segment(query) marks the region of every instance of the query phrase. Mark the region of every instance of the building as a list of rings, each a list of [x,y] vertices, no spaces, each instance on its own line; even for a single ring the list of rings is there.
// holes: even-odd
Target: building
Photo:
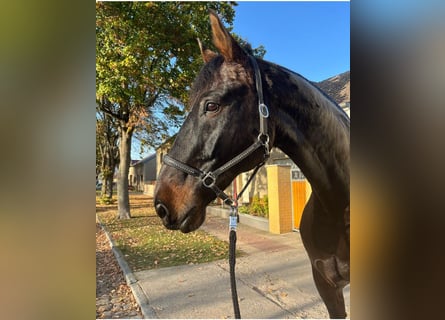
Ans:
[[[157,174],[156,157],[156,153],[155,153],[141,160],[132,160],[129,170],[129,175],[128,177],[129,181],[129,185],[134,191],[138,191],[146,193],[149,193],[150,190],[154,188],[155,183]]]

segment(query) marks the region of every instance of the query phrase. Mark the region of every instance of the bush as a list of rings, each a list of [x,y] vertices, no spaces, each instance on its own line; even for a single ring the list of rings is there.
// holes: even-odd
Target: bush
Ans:
[[[244,206],[239,207],[239,212],[242,213],[249,214],[254,216],[258,216],[268,218],[269,214],[268,205],[268,196],[264,196],[262,199],[257,196],[253,196],[251,204]]]
[[[109,205],[115,203],[116,201],[115,199],[107,197],[108,196],[104,196],[99,199],[100,204]]]

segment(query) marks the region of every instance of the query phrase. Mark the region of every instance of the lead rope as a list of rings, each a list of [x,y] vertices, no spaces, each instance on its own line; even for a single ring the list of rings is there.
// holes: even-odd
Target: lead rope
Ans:
[[[237,236],[236,232],[237,224],[239,218],[238,213],[238,197],[236,187],[236,179],[233,184],[234,190],[234,200],[231,206],[229,221],[229,257],[230,277],[231,289],[233,306],[234,310],[235,319],[241,319],[238,297],[236,285],[235,271],[236,257],[236,246]]]
[[[258,165],[254,170],[246,183],[240,192],[237,195],[236,180],[234,182],[234,198],[230,207],[229,224],[229,256],[230,278],[233,305],[235,317],[237,319],[241,319],[240,312],[238,297],[237,293],[235,273],[236,255],[236,245],[237,237],[236,233],[237,223],[239,222],[238,205],[238,201],[258,171],[264,164],[264,162]]]

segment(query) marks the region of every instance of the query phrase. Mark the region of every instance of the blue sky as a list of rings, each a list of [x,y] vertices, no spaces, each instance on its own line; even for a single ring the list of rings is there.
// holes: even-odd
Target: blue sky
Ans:
[[[238,6],[234,8],[236,12],[233,31],[251,43],[253,47],[264,45],[267,52],[263,59],[279,64],[300,74],[312,81],[321,81],[350,69],[350,2],[238,2]]]
[[[234,32],[251,43],[254,48],[263,44],[267,52],[263,59],[279,64],[300,74],[312,81],[321,81],[350,69],[350,2],[344,2],[249,2],[239,2],[235,9]],[[140,147],[138,141],[133,138],[132,159],[140,159],[153,153],[153,150],[147,150],[141,157],[139,153]]]

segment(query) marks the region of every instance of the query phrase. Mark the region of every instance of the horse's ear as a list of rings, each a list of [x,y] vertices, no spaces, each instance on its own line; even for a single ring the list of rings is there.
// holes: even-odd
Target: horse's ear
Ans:
[[[199,38],[197,38],[198,43],[201,53],[203,59],[205,63],[207,63],[215,57],[217,56],[217,53],[216,53],[211,50],[206,48],[201,42]]]
[[[217,14],[213,10],[209,10],[210,16],[210,20],[212,29],[213,37],[213,42],[218,51],[222,54],[226,61],[232,61],[241,62],[245,60],[247,56],[243,49],[239,45],[236,41],[225,28],[222,23]]]

